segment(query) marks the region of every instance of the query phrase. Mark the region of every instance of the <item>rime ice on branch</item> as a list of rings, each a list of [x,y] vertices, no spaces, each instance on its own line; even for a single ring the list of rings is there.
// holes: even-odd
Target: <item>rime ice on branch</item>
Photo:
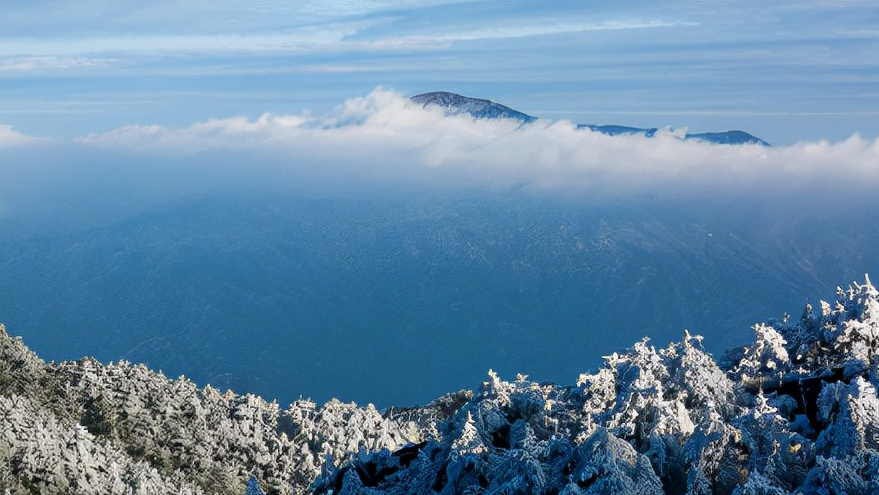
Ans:
[[[657,350],[646,338],[627,351],[606,357],[603,367],[568,386],[534,382],[522,374],[508,382],[492,372],[477,392],[450,393],[425,406],[381,411],[333,400],[322,406],[303,398],[283,409],[258,397],[198,387],[182,377],[174,381],[141,365],[124,362],[105,364],[86,358],[76,362],[46,363],[0,328],[0,489],[11,493],[32,492],[51,494],[217,493],[500,494],[774,494],[879,493],[879,292],[868,280],[837,291],[835,303],[820,302],[820,311],[808,306],[800,319],[754,325],[754,343],[729,352],[720,365],[702,349],[702,338],[685,332],[681,341]]]

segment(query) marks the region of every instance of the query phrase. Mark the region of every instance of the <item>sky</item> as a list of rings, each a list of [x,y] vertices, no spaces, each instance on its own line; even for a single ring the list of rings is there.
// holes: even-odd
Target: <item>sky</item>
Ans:
[[[72,137],[107,133],[133,125],[179,130],[216,119],[243,119],[254,123],[265,114],[303,118],[333,114],[350,99],[363,98],[381,88],[403,97],[439,89],[493,100],[542,119],[646,127],[686,127],[695,132],[743,129],[776,145],[825,140],[841,142],[856,134],[869,141],[879,136],[879,4],[872,1],[699,1],[645,2],[495,1],[199,2],[162,1],[146,3],[41,1],[21,2],[0,1],[0,122],[7,136]]]

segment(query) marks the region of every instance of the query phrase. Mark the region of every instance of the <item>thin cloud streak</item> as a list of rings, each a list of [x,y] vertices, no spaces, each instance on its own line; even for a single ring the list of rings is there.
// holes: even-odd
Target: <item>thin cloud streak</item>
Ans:
[[[43,40],[9,40],[0,42],[0,56],[61,57],[101,53],[126,54],[181,54],[208,53],[213,54],[230,52],[309,51],[338,45],[345,35],[356,32],[357,26],[327,26],[327,27],[303,29],[288,33],[225,35],[142,35]]]
[[[645,21],[634,20],[632,21],[609,21],[598,23],[562,23],[509,26],[451,32],[439,32],[432,35],[410,36],[380,39],[365,43],[364,46],[374,47],[399,46],[427,46],[431,44],[450,44],[454,42],[467,41],[495,40],[523,38],[594,31],[617,31],[635,29],[644,29],[670,27],[697,26],[695,22]]]
[[[48,56],[40,56],[38,57],[30,57],[12,58],[0,61],[0,72],[14,72],[44,70],[61,70],[79,68],[101,68],[113,66],[119,61],[113,58],[64,57]]]
[[[432,34],[404,36],[385,35],[361,39],[355,38],[360,30],[383,23],[383,19],[372,19],[368,21],[304,27],[269,33],[247,33],[227,35],[207,34],[162,35],[122,35],[98,37],[83,37],[48,39],[12,39],[0,40],[0,57],[7,58],[0,63],[0,68],[8,67],[20,70],[52,67],[51,61],[55,61],[58,68],[66,68],[61,62],[79,60],[116,61],[112,59],[75,58],[97,54],[108,53],[118,56],[144,54],[197,54],[289,52],[326,52],[431,49],[448,46],[457,42],[511,39],[594,31],[611,31],[699,25],[691,22],[673,22],[653,20],[611,21],[596,23],[566,23],[513,25],[448,32],[440,31]]]

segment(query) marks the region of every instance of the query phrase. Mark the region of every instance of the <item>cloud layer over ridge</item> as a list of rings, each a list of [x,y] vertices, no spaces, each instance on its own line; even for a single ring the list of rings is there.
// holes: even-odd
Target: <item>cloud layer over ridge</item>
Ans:
[[[71,139],[34,139],[5,126],[0,131],[0,144],[12,159],[0,171],[10,181],[18,162],[37,162],[69,168],[83,165],[85,175],[94,156],[117,157],[112,168],[102,164],[102,173],[170,174],[168,180],[223,182],[225,176],[235,184],[243,180],[306,192],[369,190],[386,187],[487,187],[493,189],[517,188],[532,192],[551,191],[587,197],[695,197],[757,193],[870,191],[879,186],[879,140],[869,141],[856,136],[837,143],[813,142],[770,148],[753,145],[726,146],[679,139],[672,130],[662,131],[653,139],[636,136],[609,136],[577,128],[572,122],[541,120],[523,127],[512,121],[476,121],[468,117],[445,117],[439,109],[423,109],[398,93],[378,88],[366,96],[349,100],[326,116],[267,114],[256,120],[241,118],[213,119],[178,129],[136,125]]]

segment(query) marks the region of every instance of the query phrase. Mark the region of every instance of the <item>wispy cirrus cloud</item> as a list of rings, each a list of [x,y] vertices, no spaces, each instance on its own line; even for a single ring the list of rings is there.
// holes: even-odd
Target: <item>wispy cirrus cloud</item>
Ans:
[[[429,49],[458,42],[511,39],[595,31],[611,31],[697,25],[697,23],[644,20],[589,22],[561,22],[534,24],[512,24],[450,31],[447,26],[426,34],[398,34],[393,31],[365,36],[360,34],[363,29],[385,23],[381,17],[366,21],[338,23],[299,27],[279,31],[231,34],[144,34],[64,37],[37,39],[0,38],[0,69],[15,70],[105,66],[117,60],[113,58],[93,58],[95,54],[129,55],[262,53],[279,52],[326,52]]]
[[[145,34],[50,38],[37,40],[27,39],[8,39],[0,41],[0,57],[68,57],[78,55],[109,53],[123,54],[204,53],[252,52],[313,50],[336,45],[348,34],[356,32],[357,24],[299,28],[294,30],[265,33],[225,34]]]
[[[117,59],[107,58],[71,57],[43,56],[35,57],[15,57],[4,59],[0,59],[0,73],[5,72],[14,72],[44,70],[60,70],[82,68],[88,68],[109,67],[115,65],[118,61]]]
[[[376,40],[376,42],[389,41],[394,39],[407,40],[424,40],[428,39],[440,42],[466,41],[523,38],[538,36],[599,31],[614,31],[687,26],[698,26],[697,22],[657,20],[647,20],[633,19],[631,20],[612,20],[597,22],[582,21],[578,22],[550,22],[536,23],[520,22],[484,27],[474,26],[470,29],[461,30],[457,29],[447,30],[437,29],[432,33],[419,35],[403,36],[398,38],[390,37],[386,40]]]

